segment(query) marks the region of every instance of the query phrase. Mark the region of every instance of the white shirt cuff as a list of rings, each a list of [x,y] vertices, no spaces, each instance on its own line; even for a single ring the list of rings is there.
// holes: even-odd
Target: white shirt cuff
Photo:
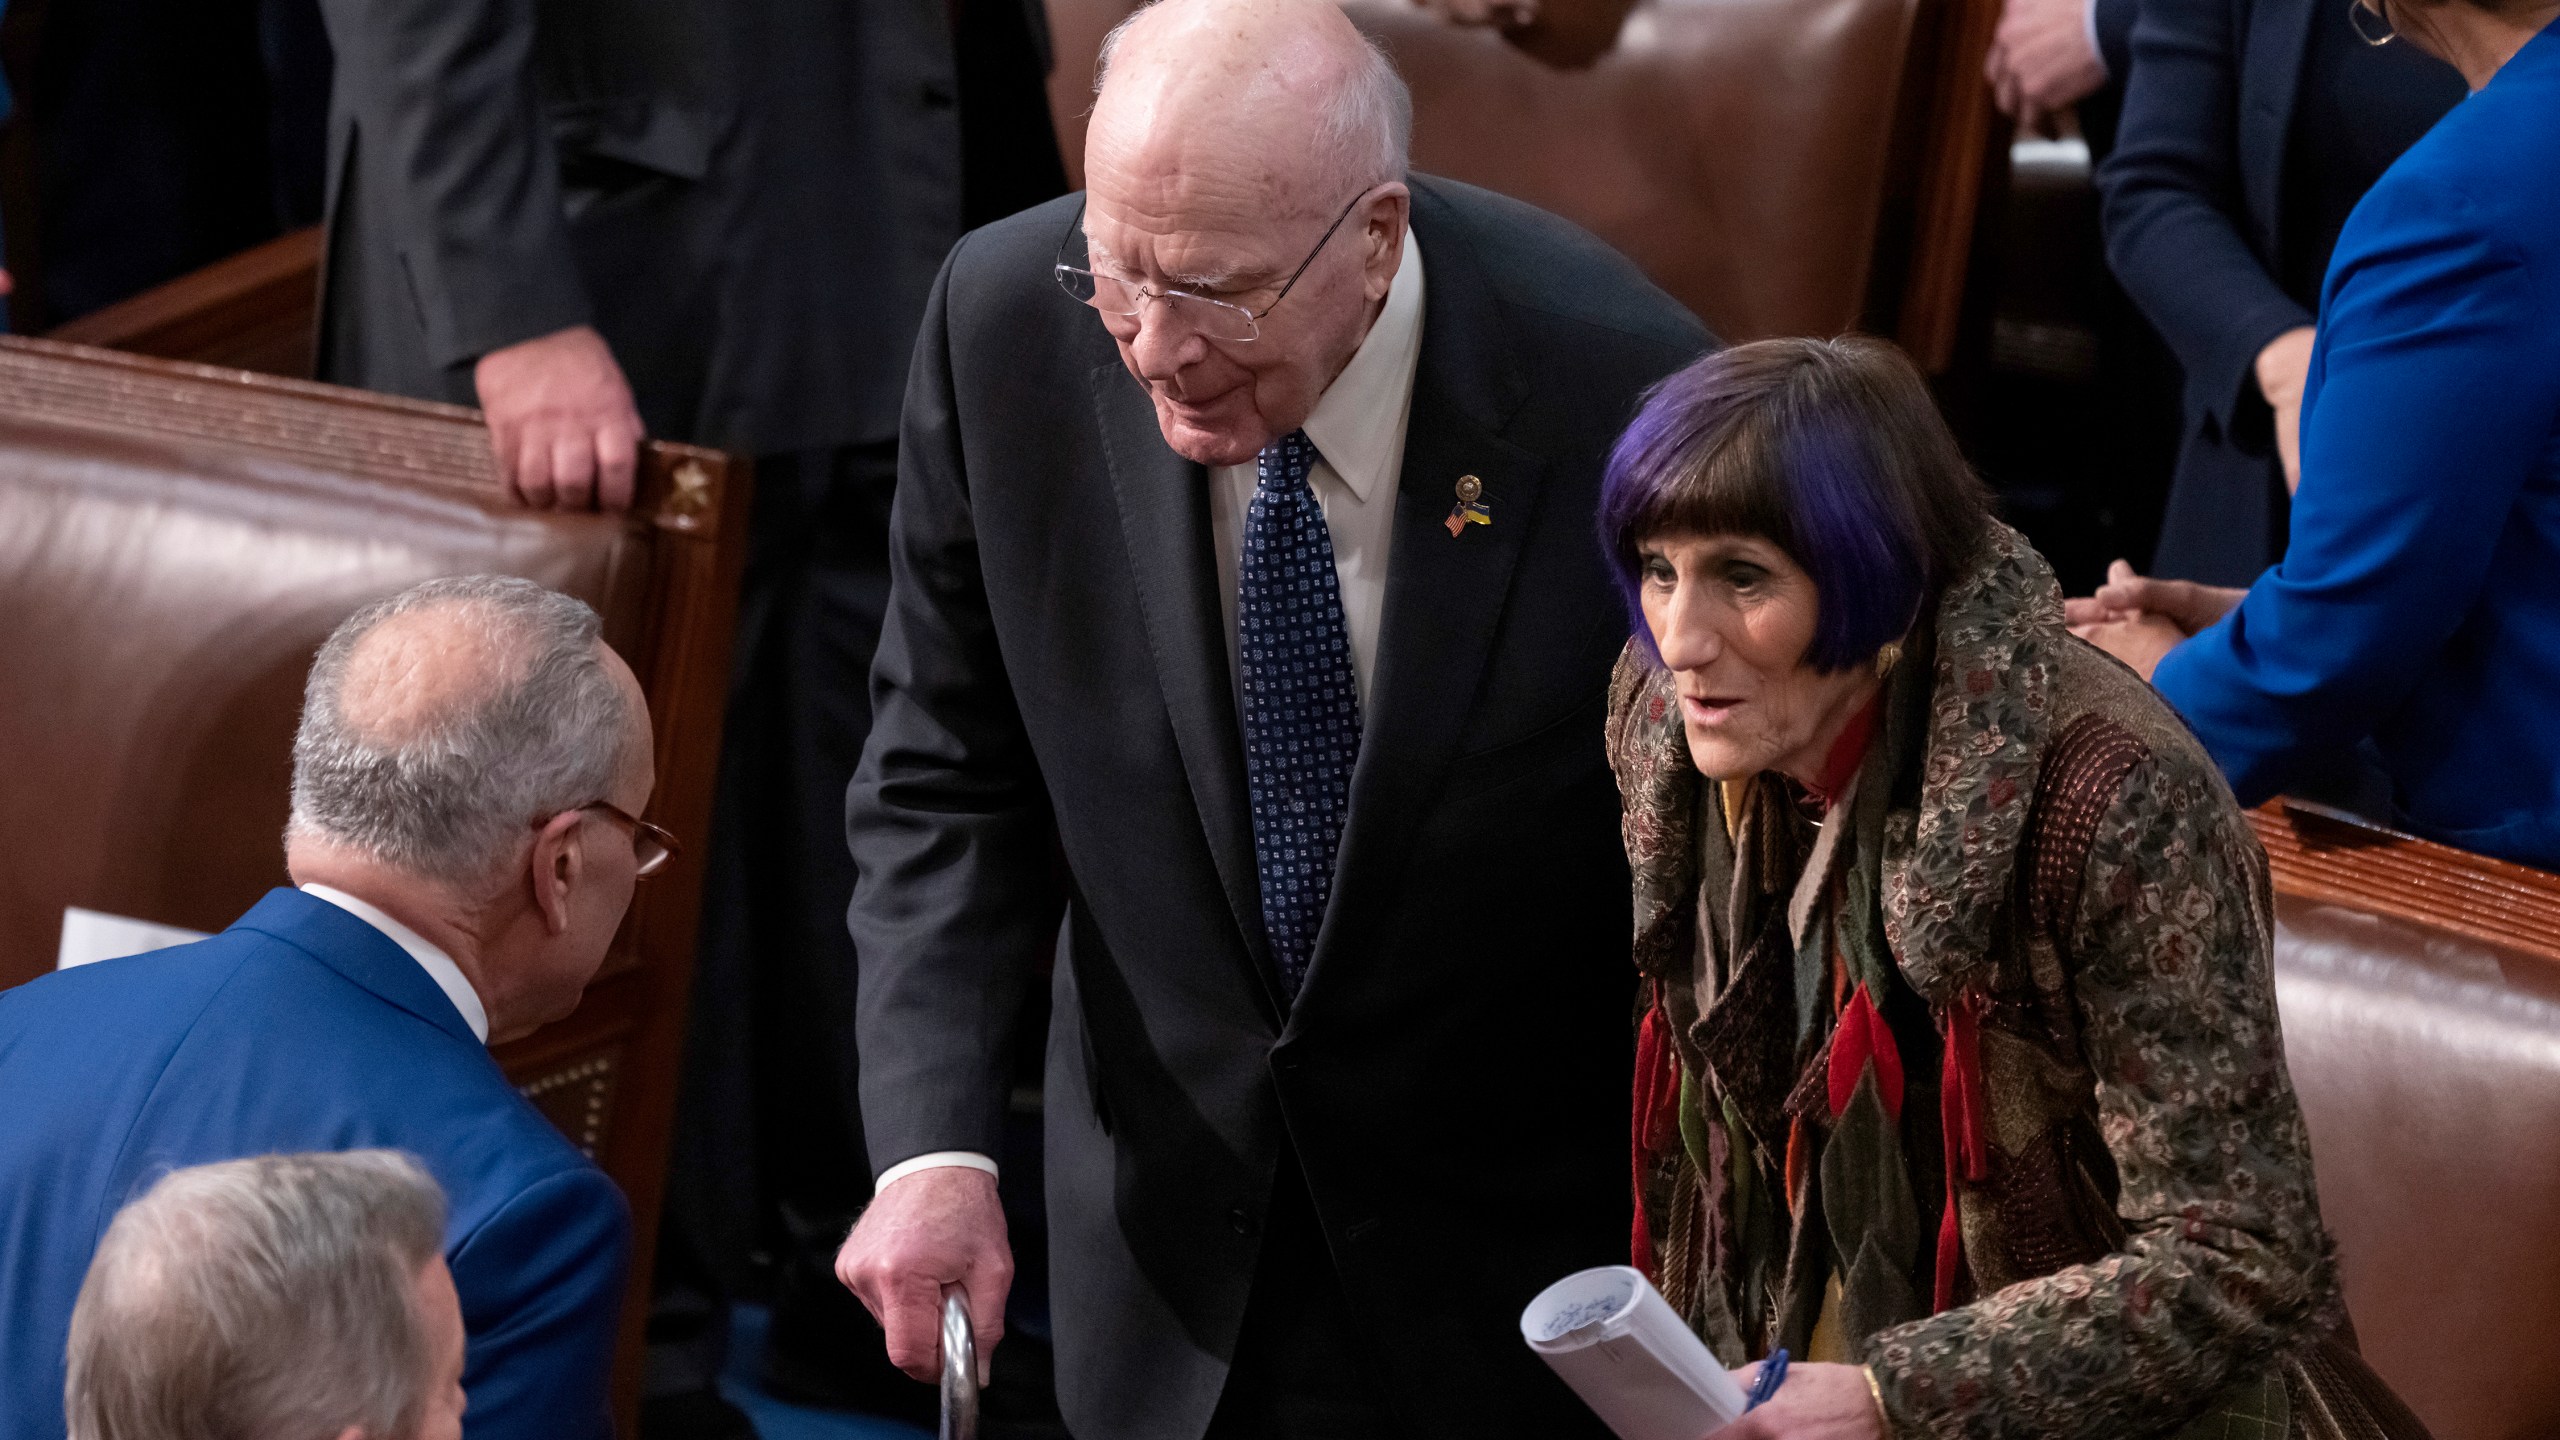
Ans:
[[[979,1170],[993,1177],[1000,1173],[996,1162],[986,1155],[965,1151],[941,1151],[918,1155],[894,1164],[882,1172],[875,1181],[875,1194],[897,1181],[919,1171],[935,1168],[955,1167]]]

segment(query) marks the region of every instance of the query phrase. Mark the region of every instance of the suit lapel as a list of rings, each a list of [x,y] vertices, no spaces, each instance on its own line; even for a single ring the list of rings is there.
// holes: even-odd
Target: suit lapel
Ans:
[[[1272,1019],[1284,1011],[1262,921],[1248,794],[1211,533],[1206,471],[1168,449],[1149,400],[1116,358],[1090,370],[1094,403],[1150,647],[1183,764],[1210,851]]]
[[[1305,991],[1316,992],[1340,952],[1359,952],[1366,932],[1392,898],[1415,827],[1444,777],[1488,663],[1526,533],[1535,520],[1546,462],[1502,437],[1501,430],[1526,395],[1485,278],[1444,206],[1417,182],[1413,225],[1424,240],[1429,269],[1422,342],[1397,495],[1387,592],[1362,742],[1327,915],[1311,964]],[[1451,534],[1446,525],[1462,475],[1477,476],[1492,521]]]

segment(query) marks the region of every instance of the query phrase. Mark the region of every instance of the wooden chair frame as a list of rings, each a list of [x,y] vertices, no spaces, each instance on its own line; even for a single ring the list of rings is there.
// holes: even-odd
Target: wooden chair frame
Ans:
[[[2281,895],[2384,915],[2560,963],[2560,875],[2474,854],[2394,831],[2332,808],[2297,800],[2277,800],[2249,813],[2268,856],[2274,891]]]

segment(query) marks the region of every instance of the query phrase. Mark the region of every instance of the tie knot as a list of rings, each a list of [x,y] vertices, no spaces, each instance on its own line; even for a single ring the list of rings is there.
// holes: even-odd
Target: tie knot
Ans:
[[[1322,457],[1301,428],[1291,431],[1268,444],[1257,455],[1257,486],[1292,488],[1305,484],[1310,471]]]

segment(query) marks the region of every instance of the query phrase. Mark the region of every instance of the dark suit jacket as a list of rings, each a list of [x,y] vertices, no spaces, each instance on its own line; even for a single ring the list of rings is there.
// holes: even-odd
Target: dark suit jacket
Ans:
[[[2133,34],[2133,61],[2116,148],[2100,171],[2110,264],[2178,357],[2185,376],[2186,434],[2154,568],[2163,574],[2243,586],[2268,562],[2277,533],[2270,486],[2281,488],[2265,406],[2254,387],[2254,358],[2275,336],[2314,319],[2276,280],[2281,168],[2315,0],[2144,0]]]
[[[2120,122],[2126,81],[2131,66],[2130,33],[2138,14],[2139,0],[2092,0],[2091,27],[2108,77],[2096,91],[2078,101],[2074,108],[2092,163],[2102,162],[2112,149]]]
[[[606,1387],[629,1248],[629,1214],[616,1187],[515,1092],[445,995],[407,953],[362,920],[301,891],[275,890],[225,933],[195,944],[49,975],[0,995],[0,1303],[0,1438],[60,1440],[68,1318],[97,1242],[116,1211],[170,1168],[266,1153],[388,1146],[417,1155],[447,1193],[447,1251],[469,1334],[467,1440],[609,1440]]]
[[[759,454],[886,439],[894,434],[910,341],[937,266],[961,229],[960,123],[949,17],[937,0],[321,0],[336,53],[329,164],[330,252],[322,338],[322,378],[393,392],[474,404],[469,367],[484,352],[578,323],[595,323],[615,349],[653,433]]]
[[[2153,569],[2163,574],[2225,585],[2247,585],[2282,547],[2283,487],[2268,410],[2254,383],[2254,358],[2278,334],[2313,323],[2313,309],[2288,293],[2277,277],[2289,220],[2282,203],[2287,148],[2316,6],[2337,0],[2141,0],[2131,39],[2132,61],[2116,147],[2099,171],[2109,260],[2120,280],[2178,357],[2185,376],[2186,435]]]
[[[1628,881],[1601,734],[1607,677],[1628,625],[1592,536],[1600,464],[1644,387],[1712,343],[1691,317],[1599,242],[1554,217],[1478,189],[1417,176],[1412,217],[1430,276],[1379,649],[1330,909],[1294,1007],[1279,988],[1262,930],[1244,764],[1212,557],[1206,474],[1164,445],[1150,403],[1093,315],[1058,292],[1048,273],[1072,198],[970,234],[944,266],[911,376],[893,537],[894,593],[874,672],[875,730],[850,793],[864,1116],[875,1168],[930,1150],[995,1150],[1006,1097],[1006,1022],[1042,961],[1057,949],[1047,1083],[1047,1184],[1060,1399],[1070,1428],[1091,1440],[1194,1440],[1210,1416],[1232,1355],[1277,1164],[1292,1146],[1355,1310],[1376,1319],[1376,1375],[1416,1435],[1581,1434],[1593,1421],[1520,1342],[1516,1315],[1537,1289],[1575,1268],[1626,1258],[1630,1003]],[[1493,521],[1452,538],[1444,524],[1461,474],[1479,475]]]

